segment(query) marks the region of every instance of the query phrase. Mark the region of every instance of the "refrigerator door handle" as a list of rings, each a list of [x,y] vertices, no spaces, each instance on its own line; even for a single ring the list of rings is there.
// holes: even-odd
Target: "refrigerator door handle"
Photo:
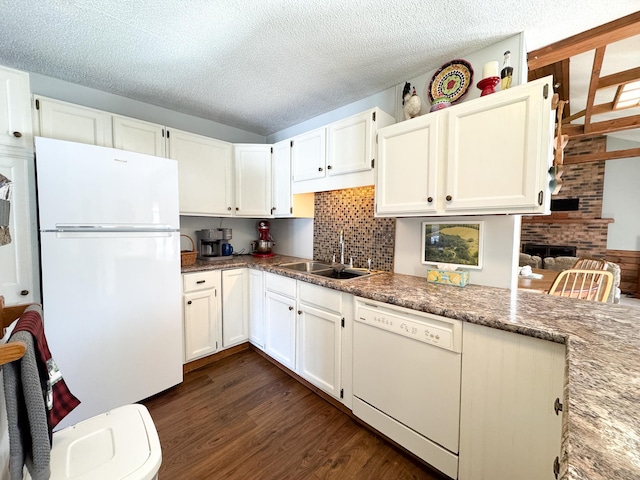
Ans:
[[[67,232],[90,233],[130,232],[177,232],[178,229],[173,228],[169,225],[148,224],[63,224],[55,224],[55,230],[41,230],[44,232]]]

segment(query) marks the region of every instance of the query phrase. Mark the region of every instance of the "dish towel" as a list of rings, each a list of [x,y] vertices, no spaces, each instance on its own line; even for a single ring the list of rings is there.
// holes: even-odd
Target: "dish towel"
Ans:
[[[50,451],[53,428],[81,402],[71,394],[51,356],[44,332],[42,320],[42,309],[38,304],[28,307],[18,321],[8,342],[21,341],[26,345],[26,353],[21,360],[7,364],[3,367],[10,449],[10,470],[11,480],[21,480],[23,476],[23,467],[25,464],[33,480],[47,480],[50,476]]]

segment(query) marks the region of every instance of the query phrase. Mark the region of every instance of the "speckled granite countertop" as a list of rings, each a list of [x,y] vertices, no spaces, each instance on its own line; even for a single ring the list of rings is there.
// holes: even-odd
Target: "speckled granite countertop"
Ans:
[[[182,268],[183,273],[214,269],[245,267],[256,268],[379,301],[565,344],[567,348],[561,469],[560,478],[574,480],[638,480],[640,476],[640,309],[616,305],[594,303],[548,296],[539,293],[469,285],[465,288],[428,284],[424,278],[398,274],[382,273],[363,278],[339,281],[283,269],[277,265],[305,259],[277,255],[267,259],[257,259],[250,256],[241,256],[214,262],[197,262],[194,266]]]

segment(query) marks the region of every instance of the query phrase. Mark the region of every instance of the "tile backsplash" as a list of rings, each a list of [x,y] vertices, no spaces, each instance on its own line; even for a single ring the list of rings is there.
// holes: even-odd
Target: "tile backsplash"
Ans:
[[[345,263],[349,262],[350,257],[354,257],[354,267],[367,267],[367,259],[372,258],[372,268],[378,270],[393,271],[396,218],[374,218],[374,186],[315,193],[315,209],[313,255],[314,260],[331,261],[335,253],[337,261],[340,261],[339,236],[341,229],[344,233],[345,249]]]

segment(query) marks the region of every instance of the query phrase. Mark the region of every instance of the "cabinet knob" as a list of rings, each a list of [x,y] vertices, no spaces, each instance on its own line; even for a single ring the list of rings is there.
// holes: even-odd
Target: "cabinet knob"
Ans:
[[[303,311],[299,310],[297,311],[298,315],[301,315],[303,313],[301,312]]]
[[[559,479],[558,478],[560,471],[559,458],[556,456],[554,460],[553,467],[553,471],[555,479]]]
[[[333,166],[329,165],[327,167],[328,170],[332,169],[332,167]]]
[[[30,294],[29,290],[21,290],[20,295],[22,296],[26,296]]]
[[[322,167],[318,167],[318,171],[323,171],[323,168]]]
[[[193,304],[192,303],[192,301],[190,300],[186,303],[189,305]]]
[[[18,131],[14,131],[13,134],[13,136],[17,138],[21,138],[22,137],[22,133]]]
[[[556,398],[554,404],[554,410],[557,416],[558,415],[560,414],[558,413],[563,411],[563,404],[560,402],[559,398]]]
[[[228,210],[230,211],[233,209],[230,207],[228,207]]]
[[[238,211],[239,211],[239,207],[236,207],[235,210]]]
[[[287,307],[289,308],[289,311],[291,311],[295,308],[292,306]]]
[[[451,195],[447,195],[446,197],[446,201],[450,201],[452,200],[452,196]]]
[[[433,201],[433,197],[428,197],[427,199],[428,203],[432,203]]]

